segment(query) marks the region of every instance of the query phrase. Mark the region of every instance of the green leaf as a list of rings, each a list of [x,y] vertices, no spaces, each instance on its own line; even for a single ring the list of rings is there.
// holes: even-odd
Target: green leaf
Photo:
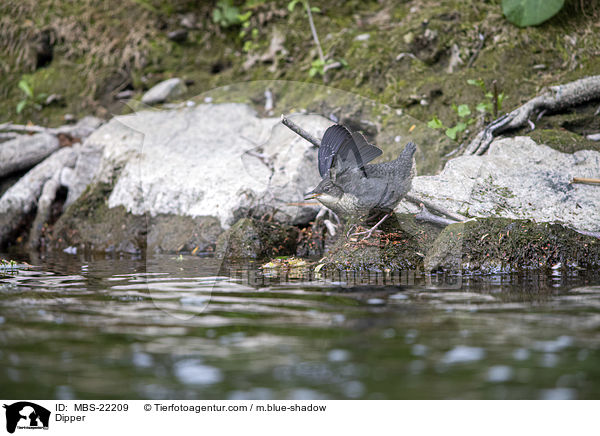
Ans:
[[[505,97],[505,95],[504,93],[500,93],[499,95],[498,93],[497,110],[499,111],[501,110],[503,101]]]
[[[483,80],[481,79],[468,79],[467,82],[467,84],[480,87],[484,92],[486,91],[485,84]]]
[[[322,12],[321,11],[320,8],[316,7],[314,7],[314,6],[310,8],[311,12],[318,13]]]
[[[249,20],[252,14],[252,11],[249,11],[244,14],[238,14],[237,19],[241,22],[245,22]]]
[[[433,129],[443,128],[444,127],[442,122],[436,117],[438,116],[434,116],[427,124],[427,126]]]
[[[19,114],[22,112],[27,104],[27,100],[20,100],[16,107],[16,113]]]
[[[446,129],[445,133],[450,139],[455,140],[456,140],[457,134],[456,125],[455,127]]]
[[[292,13],[296,5],[299,1],[300,0],[293,0],[288,3],[288,10]]]
[[[467,129],[467,124],[463,122],[458,122],[454,128],[458,132],[462,132]]]
[[[28,97],[33,98],[33,89],[25,79],[21,79],[18,84],[18,86]]]
[[[471,112],[468,105],[466,104],[462,104],[458,106],[457,110],[458,116],[462,118],[471,114]]]
[[[560,11],[564,4],[564,0],[502,0],[502,9],[503,13],[510,22],[520,27],[533,26],[542,23],[550,18]]]
[[[213,22],[219,24],[222,18],[221,10],[219,9],[214,9],[213,12]]]
[[[313,77],[317,74],[318,70],[317,68],[312,67],[311,69],[310,67],[309,73],[309,77]]]
[[[484,112],[489,112],[491,113],[493,108],[492,103],[488,102],[481,102],[476,106],[476,110],[479,112],[486,113]]]

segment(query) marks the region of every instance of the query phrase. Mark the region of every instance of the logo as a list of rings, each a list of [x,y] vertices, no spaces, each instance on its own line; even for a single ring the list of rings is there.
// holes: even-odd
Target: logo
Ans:
[[[50,415],[50,411],[43,407],[31,402],[22,401],[7,405],[2,406],[6,409],[6,428],[9,433],[14,433],[16,428],[23,429],[48,429]]]

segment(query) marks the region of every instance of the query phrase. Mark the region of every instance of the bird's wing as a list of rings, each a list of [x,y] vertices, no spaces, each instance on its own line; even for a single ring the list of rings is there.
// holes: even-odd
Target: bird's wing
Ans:
[[[380,149],[368,143],[360,133],[356,132],[351,133],[348,129],[341,125],[336,124],[327,129],[321,141],[318,156],[318,166],[321,177],[326,177],[328,170],[334,166],[339,170],[350,168],[362,168],[369,162],[383,153]]]

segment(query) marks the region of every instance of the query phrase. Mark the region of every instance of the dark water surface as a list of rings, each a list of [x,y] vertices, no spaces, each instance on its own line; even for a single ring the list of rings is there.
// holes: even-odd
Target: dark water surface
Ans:
[[[35,267],[12,275],[0,274],[0,398],[84,399],[165,398],[206,399],[275,399],[362,398],[366,399],[521,398],[600,398],[600,277],[599,273],[555,271],[551,274],[449,278],[441,280],[444,290],[426,284],[440,282],[439,277],[418,276],[386,286],[346,285],[340,282],[293,280],[282,283],[262,279],[253,266],[228,270],[211,258],[163,256],[142,259],[53,255],[37,262]]]

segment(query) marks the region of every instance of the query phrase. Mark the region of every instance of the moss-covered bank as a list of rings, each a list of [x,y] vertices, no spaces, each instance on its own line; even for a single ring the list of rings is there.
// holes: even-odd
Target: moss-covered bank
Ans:
[[[441,232],[424,261],[425,269],[431,271],[441,270],[460,271],[468,273],[488,273],[511,272],[526,269],[549,269],[600,268],[600,239],[584,235],[558,224],[544,223],[536,223],[529,220],[514,220],[503,218],[486,218],[473,220],[448,226]]]

